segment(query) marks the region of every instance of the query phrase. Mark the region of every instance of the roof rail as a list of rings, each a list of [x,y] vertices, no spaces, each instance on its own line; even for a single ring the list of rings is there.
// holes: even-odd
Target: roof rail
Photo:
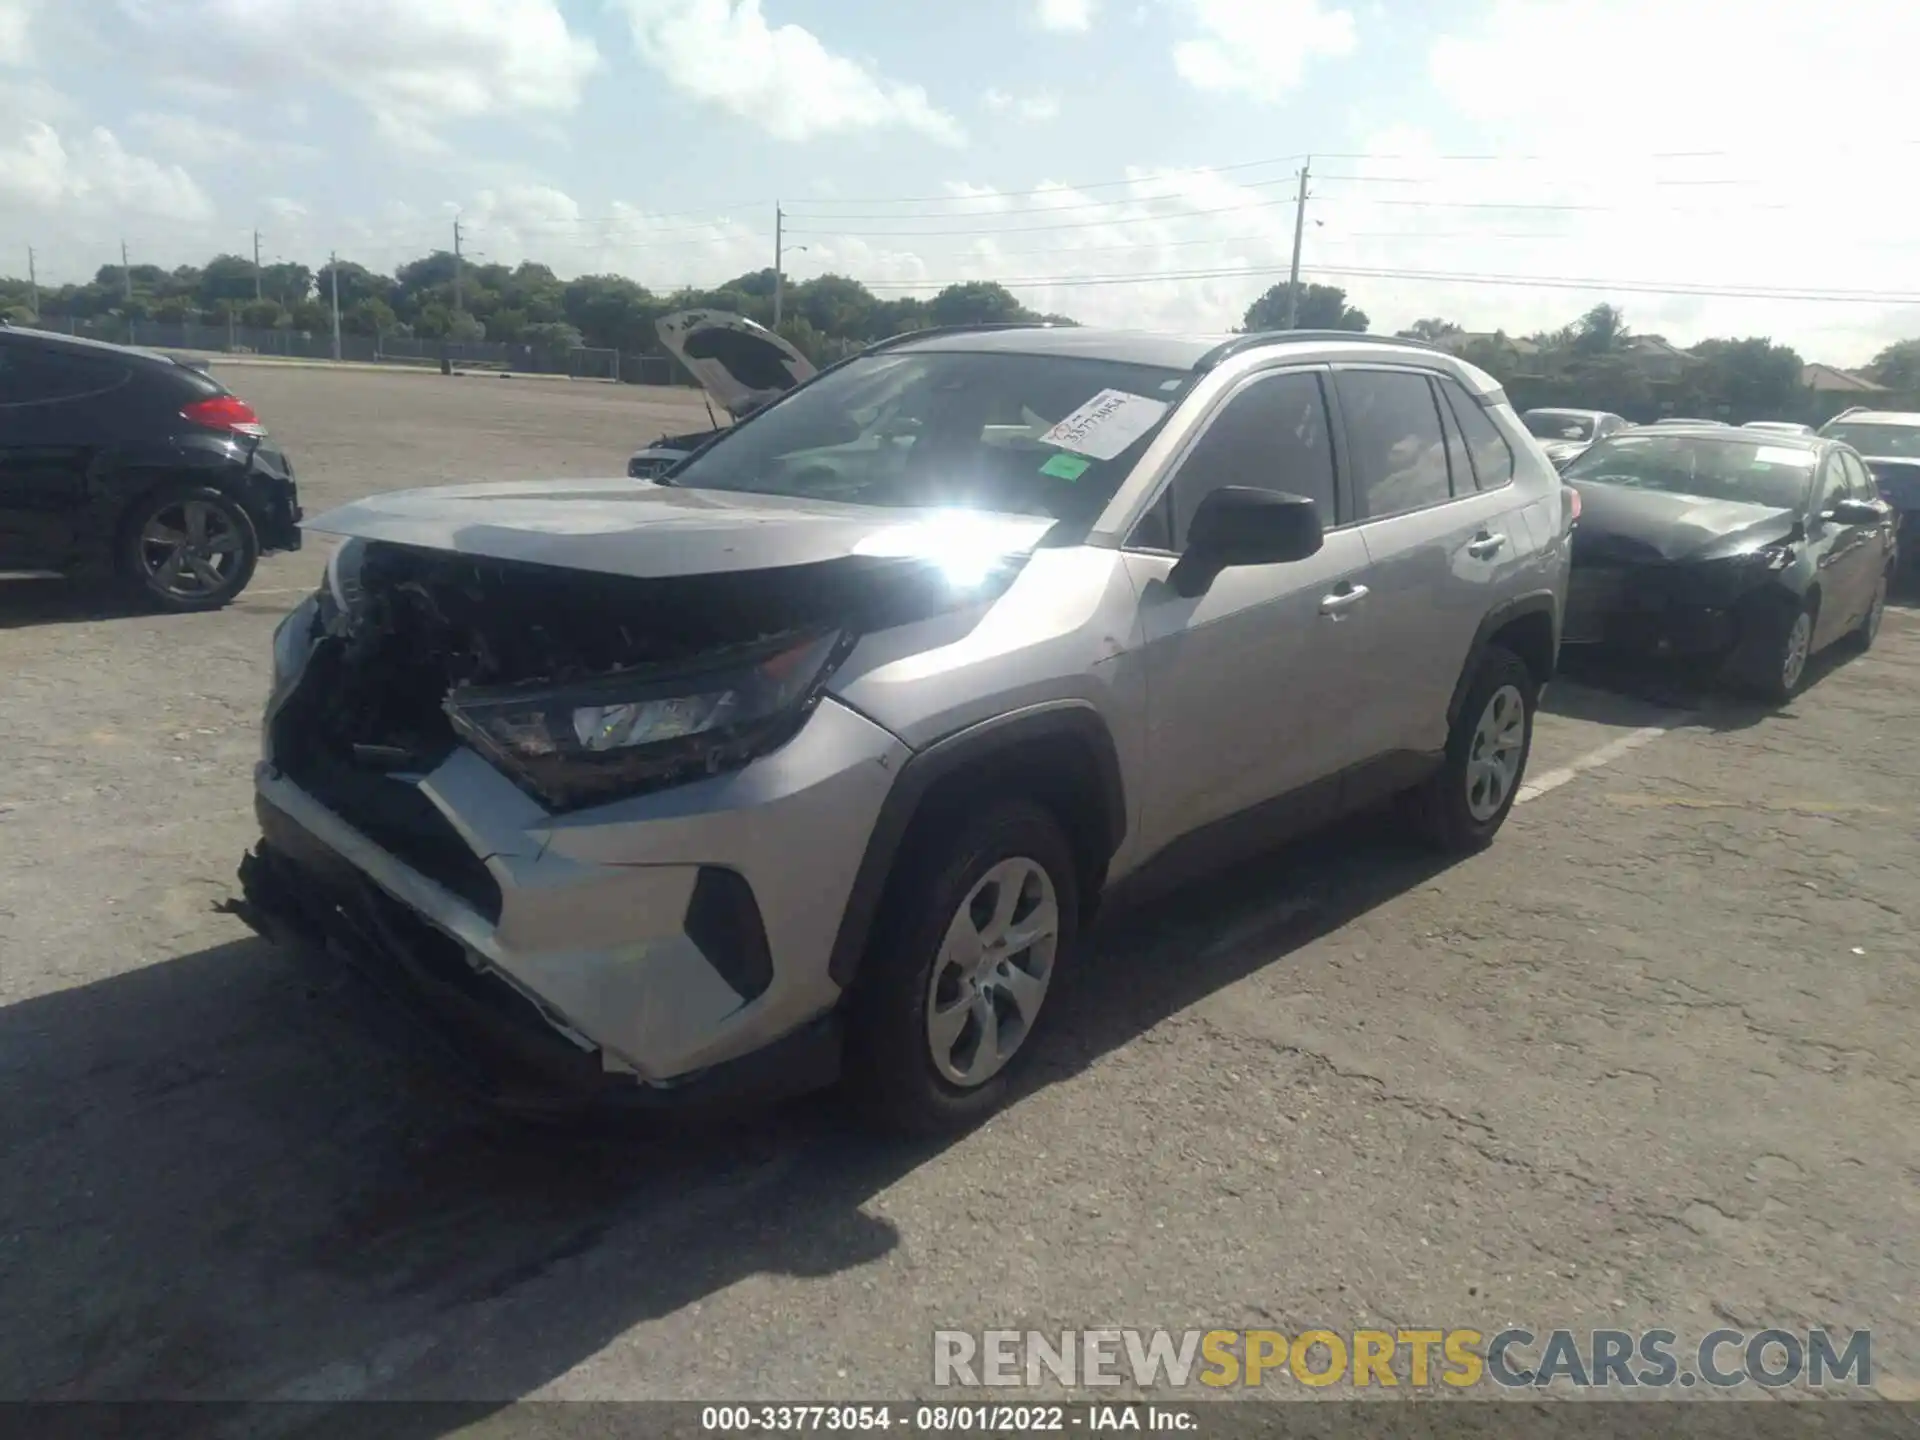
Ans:
[[[944,335],[980,332],[990,332],[1044,328],[1064,328],[1047,321],[1023,321],[1019,322],[989,322],[935,326],[904,332],[873,342],[865,348],[865,354],[892,348],[905,343]]]
[[[1850,415],[1869,411],[1871,407],[1855,405],[1847,407],[1830,419],[1835,420],[1843,419]]]
[[[1253,332],[1235,336],[1211,350],[1195,364],[1195,371],[1208,370],[1241,353],[1264,346],[1297,341],[1334,342],[1395,346],[1447,353],[1441,347],[1417,339],[1360,332],[1318,329],[1297,329]]]

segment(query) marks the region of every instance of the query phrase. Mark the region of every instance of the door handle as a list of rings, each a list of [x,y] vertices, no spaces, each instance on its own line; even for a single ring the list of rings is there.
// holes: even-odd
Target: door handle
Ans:
[[[1481,559],[1489,558],[1498,552],[1505,544],[1507,538],[1502,534],[1482,533],[1467,545],[1467,551],[1470,556]]]
[[[1321,615],[1337,615],[1363,602],[1370,593],[1368,587],[1361,585],[1346,585],[1322,597],[1318,607]]]

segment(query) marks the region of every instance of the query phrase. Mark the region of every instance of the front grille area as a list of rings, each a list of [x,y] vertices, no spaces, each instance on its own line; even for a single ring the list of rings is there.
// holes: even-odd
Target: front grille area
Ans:
[[[371,841],[463,901],[491,923],[499,919],[504,901],[498,883],[443,813],[410,779],[356,762],[350,742],[326,723],[328,704],[344,682],[337,643],[328,640],[314,657],[300,686],[273,721],[273,758],[286,776]],[[444,743],[419,756],[419,771],[430,770],[451,751],[451,732]],[[365,736],[375,744],[381,737]]]

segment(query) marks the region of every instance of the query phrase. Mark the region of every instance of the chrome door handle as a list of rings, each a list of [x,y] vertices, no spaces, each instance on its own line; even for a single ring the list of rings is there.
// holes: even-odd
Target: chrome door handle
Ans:
[[[1484,534],[1470,543],[1466,548],[1468,553],[1475,558],[1486,559],[1497,553],[1505,545],[1506,537],[1501,534]]]
[[[1323,615],[1336,615],[1357,605],[1366,599],[1370,592],[1365,585],[1353,585],[1323,596],[1319,604],[1319,612]]]

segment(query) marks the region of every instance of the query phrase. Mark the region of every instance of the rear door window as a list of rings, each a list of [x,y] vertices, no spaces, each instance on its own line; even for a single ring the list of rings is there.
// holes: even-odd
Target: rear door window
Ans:
[[[116,389],[127,381],[129,368],[108,356],[98,358],[50,348],[22,345],[0,347],[0,406],[38,405],[82,399]]]
[[[1350,451],[1355,486],[1363,518],[1379,519],[1443,503],[1452,497],[1445,442],[1435,394],[1425,374],[1412,371],[1340,370],[1336,379]]]
[[[1479,490],[1496,489],[1511,482],[1514,472],[1514,456],[1509,444],[1482,407],[1459,386],[1450,380],[1442,378],[1436,382],[1460,425],[1470,452]]]

